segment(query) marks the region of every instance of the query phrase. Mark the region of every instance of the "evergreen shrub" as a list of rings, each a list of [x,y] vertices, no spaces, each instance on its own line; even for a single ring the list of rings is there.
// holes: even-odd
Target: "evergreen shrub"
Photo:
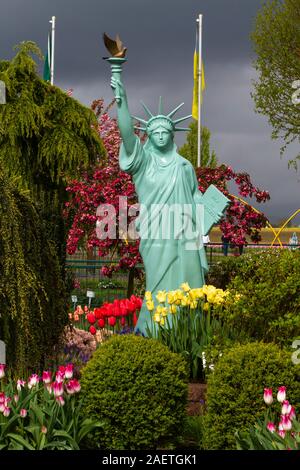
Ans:
[[[115,335],[98,348],[91,359],[83,369],[81,380],[83,400],[83,412],[88,418],[96,417],[105,421],[104,427],[95,436],[90,443],[94,448],[135,450],[140,449],[153,449],[174,443],[183,431],[186,414],[187,398],[187,370],[185,361],[180,355],[173,353],[158,341],[133,335]]]
[[[281,350],[276,344],[257,342],[236,346],[225,352],[219,359],[213,371],[208,378],[207,405],[207,413],[204,418],[203,445],[205,449],[220,449],[224,450],[236,448],[235,431],[245,432],[259,419],[263,420],[266,406],[263,400],[264,388],[272,388],[276,393],[279,386],[286,386],[289,400],[296,408],[296,414],[299,410],[300,398],[299,366],[294,365],[291,359],[291,353]]]

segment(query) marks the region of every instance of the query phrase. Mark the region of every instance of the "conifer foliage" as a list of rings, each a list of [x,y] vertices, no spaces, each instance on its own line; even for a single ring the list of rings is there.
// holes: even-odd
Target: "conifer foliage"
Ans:
[[[13,367],[16,372],[23,372],[28,366],[33,368],[42,366],[44,360],[51,351],[67,321],[65,302],[66,297],[63,283],[60,274],[60,267],[53,243],[49,241],[42,221],[34,205],[24,190],[19,190],[13,182],[8,178],[0,166],[0,315],[0,338],[5,341],[7,349],[7,363]]]
[[[19,183],[21,187],[30,189],[33,200],[38,203],[43,217],[46,223],[49,237],[56,242],[56,246],[63,266],[65,255],[65,242],[66,234],[61,212],[67,197],[65,189],[68,178],[76,176],[106,153],[97,131],[97,121],[93,111],[82,105],[62,90],[42,80],[37,73],[37,64],[32,55],[42,58],[40,50],[33,42],[28,41],[20,44],[16,47],[17,53],[11,61],[0,61],[0,78],[6,85],[6,104],[0,106],[0,161],[9,174],[21,176]]]

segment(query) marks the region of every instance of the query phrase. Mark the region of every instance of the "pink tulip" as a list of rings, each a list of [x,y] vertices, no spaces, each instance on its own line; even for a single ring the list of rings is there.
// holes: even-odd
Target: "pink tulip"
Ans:
[[[73,377],[73,364],[67,364],[65,372],[65,378],[69,379]]]
[[[23,408],[20,410],[20,415],[23,419],[24,418],[27,416],[27,410]]]
[[[67,390],[67,393],[70,394],[78,393],[80,391],[81,387],[79,381],[75,379],[73,379],[68,382],[66,386]]]
[[[0,412],[2,412],[3,413],[6,407],[4,402],[0,402]]]
[[[43,371],[42,378],[42,379],[44,383],[45,384],[49,384],[51,381],[51,373],[48,371]]]
[[[264,395],[263,397],[266,404],[268,405],[272,404],[273,400],[272,389],[270,388],[265,388],[264,391]]]
[[[17,382],[17,390],[20,391],[21,391],[22,387],[24,387],[26,385],[26,381],[22,380],[23,379],[18,379]]]
[[[58,396],[57,398],[56,396],[56,401],[60,406],[64,406],[65,402],[64,398],[62,396]]]
[[[5,408],[3,412],[3,416],[8,417],[10,415],[11,409],[12,408],[6,407]]]
[[[0,392],[0,403],[4,403],[5,399],[5,394],[2,392]]]
[[[289,419],[291,420],[295,419],[296,415],[295,411],[295,407],[291,406],[291,408],[288,415]]]
[[[15,404],[16,403],[18,403],[19,399],[19,395],[15,394],[14,397]]]
[[[286,398],[286,387],[284,386],[282,386],[278,388],[277,399],[279,402],[283,402]]]
[[[54,382],[52,385],[53,393],[55,397],[58,397],[63,395],[63,386],[62,382]]]
[[[56,375],[56,382],[61,383],[64,381],[65,376],[65,372],[59,371],[58,371]]]
[[[291,410],[291,405],[290,405],[288,400],[284,400],[282,403],[282,409],[281,414],[284,415],[289,414]]]
[[[28,388],[30,389],[34,386],[38,384],[39,380],[39,376],[36,374],[32,374],[29,379],[28,382]]]
[[[5,371],[6,365],[4,364],[0,364],[0,379],[2,379],[5,375]]]
[[[44,435],[45,434],[47,433],[47,427],[46,426],[42,426],[41,431]]]
[[[291,430],[292,426],[292,422],[291,421],[287,415],[283,415],[281,418],[282,426],[284,431],[288,431]]]
[[[280,430],[279,429],[278,434],[281,438],[284,438],[286,433],[284,430]]]
[[[271,433],[275,432],[276,428],[274,424],[275,423],[270,422],[267,424],[267,428]]]
[[[70,394],[70,395],[75,393],[75,392],[73,384],[73,380],[69,381],[66,385],[66,389],[68,394]]]
[[[49,394],[52,394],[53,390],[51,382],[50,384],[46,384],[46,388]]]

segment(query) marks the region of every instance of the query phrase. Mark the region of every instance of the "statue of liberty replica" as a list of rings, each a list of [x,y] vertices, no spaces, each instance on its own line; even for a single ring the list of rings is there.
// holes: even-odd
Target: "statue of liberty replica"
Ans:
[[[104,34],[104,42],[112,57],[106,58],[111,65],[112,76],[111,85],[116,97],[118,124],[122,139],[119,157],[120,168],[132,176],[140,206],[139,216],[136,221],[136,229],[140,237],[140,251],[146,272],[146,291],[150,291],[154,298],[158,291],[166,291],[178,289],[186,281],[192,288],[201,287],[205,282],[205,274],[208,268],[202,237],[207,234],[213,225],[219,221],[229,201],[218,189],[211,185],[203,195],[199,190],[195,171],[190,162],[178,154],[174,139],[175,132],[190,130],[178,127],[180,122],[192,116],[173,119],[176,112],[182,107],[183,103],[167,114],[163,110],[162,100],[160,97],[158,114],[153,114],[142,102],[146,115],[146,119],[130,116],[126,92],[121,76],[126,50],[118,36],[114,41]],[[145,335],[147,324],[152,318],[143,303],[136,329]],[[148,137],[144,146],[134,131],[133,118],[143,124],[139,129],[145,131]]]

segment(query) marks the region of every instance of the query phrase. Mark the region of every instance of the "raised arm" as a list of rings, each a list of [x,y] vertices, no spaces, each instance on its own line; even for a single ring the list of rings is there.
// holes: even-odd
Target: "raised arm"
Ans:
[[[126,152],[129,156],[133,153],[135,145],[136,139],[133,126],[131,117],[129,112],[126,91],[124,86],[122,82],[113,77],[111,79],[111,86],[114,92],[115,96],[118,96],[117,105],[117,110],[118,124],[123,142]]]

